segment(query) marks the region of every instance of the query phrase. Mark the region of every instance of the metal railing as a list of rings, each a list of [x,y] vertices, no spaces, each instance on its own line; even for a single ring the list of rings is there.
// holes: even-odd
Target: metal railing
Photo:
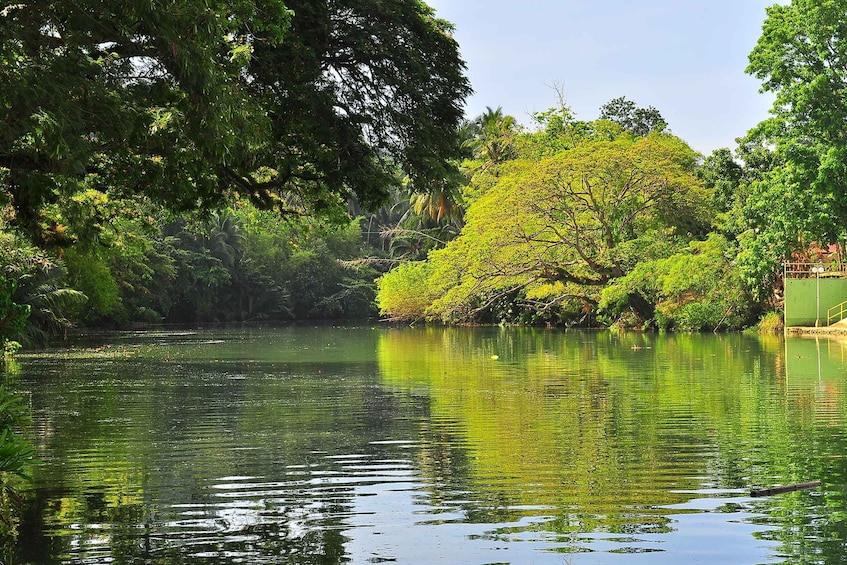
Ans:
[[[847,318],[847,301],[846,301],[839,304],[828,309],[827,314],[827,326],[837,323]]]
[[[845,267],[837,263],[805,262],[787,262],[783,264],[785,278],[800,279],[820,277],[821,278],[847,278],[847,271],[843,270]],[[818,272],[821,267],[823,270]]]

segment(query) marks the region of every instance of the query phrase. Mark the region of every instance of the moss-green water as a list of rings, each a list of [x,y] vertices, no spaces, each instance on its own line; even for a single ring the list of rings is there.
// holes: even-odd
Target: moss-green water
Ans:
[[[106,343],[17,359],[18,386],[31,402],[41,460],[22,529],[18,563],[368,563],[395,560],[400,563],[841,563],[847,556],[847,527],[845,499],[847,440],[847,349],[838,342],[741,336],[621,334],[513,329],[399,329],[368,326],[113,334]],[[823,488],[762,499],[749,498],[750,488],[810,480],[823,480]]]

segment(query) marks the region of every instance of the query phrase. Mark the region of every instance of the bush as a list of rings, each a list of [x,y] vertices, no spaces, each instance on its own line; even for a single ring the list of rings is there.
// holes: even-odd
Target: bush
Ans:
[[[764,314],[761,319],[758,325],[758,332],[764,334],[778,334],[783,332],[784,328],[784,317],[782,313],[772,311]]]
[[[431,281],[433,269],[431,262],[420,261],[404,263],[384,275],[378,280],[377,303],[381,314],[385,315],[394,320],[404,320],[411,321],[425,319],[426,311],[437,295],[431,291]]]
[[[734,265],[729,258],[734,256],[735,250],[722,236],[712,235],[705,241],[692,242],[687,250],[664,259],[642,262],[629,274],[614,281],[601,294],[600,308],[605,316],[620,320],[637,313],[644,325],[665,329],[688,331],[727,329],[740,329],[749,322],[753,312],[754,303]]]
[[[0,357],[4,357],[7,351],[6,346],[10,339],[20,333],[23,329],[27,319],[30,314],[30,306],[18,304],[13,300],[13,294],[16,289],[16,285],[15,281],[6,278],[0,274]]]
[[[6,547],[10,546],[17,534],[18,516],[20,510],[21,498],[16,488],[19,479],[28,479],[30,467],[35,463],[36,448],[21,435],[21,428],[29,423],[27,407],[22,398],[13,394],[4,387],[0,385],[0,546]]]

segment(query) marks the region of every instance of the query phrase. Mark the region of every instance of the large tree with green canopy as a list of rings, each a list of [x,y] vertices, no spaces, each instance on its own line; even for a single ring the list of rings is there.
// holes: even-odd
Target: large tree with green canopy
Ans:
[[[653,133],[643,137],[634,136],[607,121],[580,125],[593,132],[572,147],[541,158],[515,159],[492,187],[470,206],[461,235],[442,249],[430,253],[427,262],[410,264],[385,275],[379,282],[378,302],[383,313],[394,318],[440,318],[446,321],[477,320],[500,301],[512,303],[517,294],[531,310],[542,313],[568,302],[587,313],[595,309],[603,286],[631,271],[639,261],[672,254],[685,240],[704,231],[710,219],[709,193],[694,176],[697,154],[681,140],[668,134]],[[607,137],[611,131],[617,132],[613,140]]]
[[[749,57],[748,72],[763,81],[762,90],[776,95],[770,116],[749,133],[743,147],[763,147],[773,150],[772,166],[754,186],[748,201],[747,215],[750,220],[750,232],[741,235],[747,249],[741,260],[754,279],[766,280],[781,260],[812,242],[834,243],[843,239],[847,222],[847,30],[847,0],[793,0],[788,4],[768,7],[761,37]]]
[[[62,202],[84,188],[125,196],[141,194],[178,211],[218,205],[231,191],[249,197],[262,207],[289,212],[334,213],[351,194],[369,208],[383,200],[399,169],[423,187],[428,179],[444,177],[458,144],[455,135],[469,87],[449,22],[436,18],[433,10],[418,0],[349,0],[335,1],[227,0],[199,3],[164,0],[34,0],[7,5],[0,13],[0,111],[4,125],[0,134],[0,198],[15,209],[15,221],[45,243],[52,234],[42,215],[46,206]]]

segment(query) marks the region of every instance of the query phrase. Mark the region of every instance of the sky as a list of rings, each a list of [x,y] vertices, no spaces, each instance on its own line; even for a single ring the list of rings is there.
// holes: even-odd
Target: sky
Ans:
[[[748,56],[760,36],[766,8],[777,0],[521,0],[425,0],[436,10],[437,16],[452,22],[474,93],[467,101],[466,114],[471,119],[489,108],[501,108],[523,124],[530,125],[532,112],[545,110],[557,104],[556,85],[562,88],[566,102],[580,120],[596,119],[601,105],[623,95],[641,107],[656,106],[668,123],[670,130],[706,156],[718,147],[736,148],[735,140],[766,117],[774,96],[760,93],[761,81],[745,73]]]

